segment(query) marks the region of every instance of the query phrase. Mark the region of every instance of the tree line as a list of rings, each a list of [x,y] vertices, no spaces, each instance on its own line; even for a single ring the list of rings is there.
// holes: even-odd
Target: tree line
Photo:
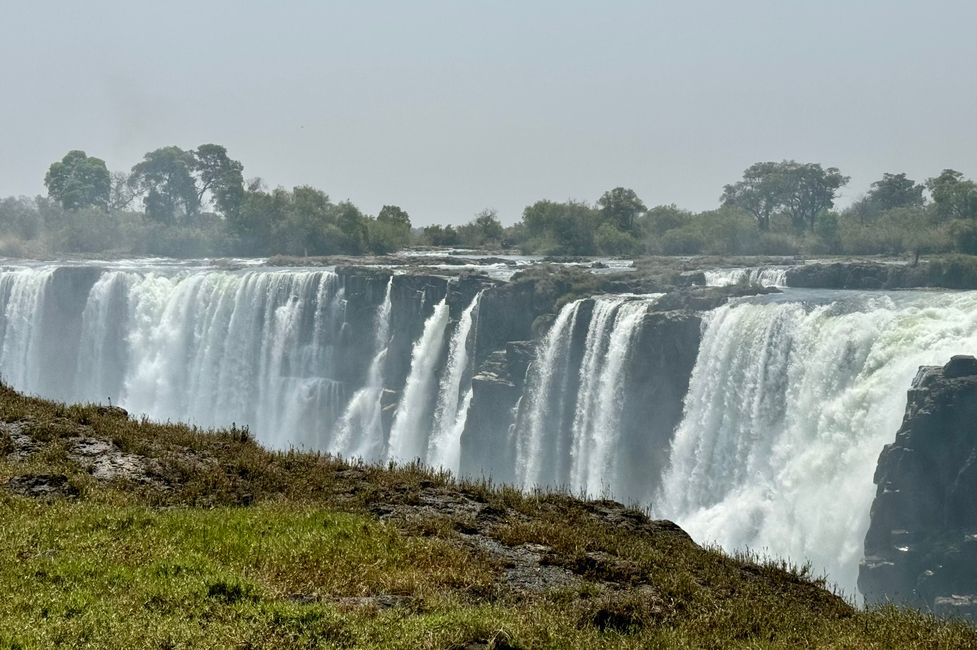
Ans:
[[[862,197],[843,210],[834,209],[838,191],[851,180],[836,168],[790,160],[757,163],[744,170],[741,179],[723,186],[717,209],[694,213],[669,204],[648,208],[634,190],[617,186],[593,202],[540,200],[526,207],[517,223],[505,228],[494,210],[483,210],[464,225],[436,225],[414,230],[409,213],[395,205],[386,205],[374,216],[365,214],[349,201],[334,202],[324,191],[310,186],[267,189],[259,178],[245,180],[243,163],[231,158],[221,144],[203,144],[191,150],[169,145],[149,152],[127,172],[110,172],[103,160],[76,149],[50,165],[45,178],[47,197],[0,199],[0,254],[19,256],[65,252],[106,252],[184,256],[316,255],[388,253],[410,246],[449,246],[489,249],[518,249],[527,254],[560,255],[720,254],[896,254],[958,251],[977,255],[977,184],[951,168],[920,183],[901,173],[884,173]]]

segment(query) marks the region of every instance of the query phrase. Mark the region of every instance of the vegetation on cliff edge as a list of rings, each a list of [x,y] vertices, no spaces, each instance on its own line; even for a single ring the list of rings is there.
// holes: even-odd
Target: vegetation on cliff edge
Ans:
[[[526,494],[481,482],[462,482],[415,466],[388,468],[349,463],[320,454],[265,451],[240,429],[205,432],[181,425],[134,421],[118,409],[95,406],[67,406],[24,396],[0,386],[0,589],[0,647],[69,647],[576,648],[974,647],[977,629],[891,608],[859,612],[801,568],[703,549],[671,523],[651,521],[642,512],[612,502],[580,500],[558,492]]]

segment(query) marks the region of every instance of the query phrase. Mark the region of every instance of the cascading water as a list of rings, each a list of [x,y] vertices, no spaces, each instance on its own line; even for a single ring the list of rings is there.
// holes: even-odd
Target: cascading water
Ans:
[[[460,441],[471,396],[471,383],[463,392],[462,387],[465,377],[471,378],[468,348],[481,292],[479,292],[462,314],[449,341],[446,361],[440,364],[449,315],[446,297],[437,305],[425,324],[423,334],[414,345],[410,373],[391,428],[388,459],[400,461],[419,459],[429,465],[457,472],[460,458]],[[438,383],[437,376],[439,368],[444,368]]]
[[[53,268],[36,271],[31,268],[5,272],[0,279],[0,301],[4,307],[0,323],[0,332],[3,344],[0,348],[0,365],[5,379],[15,386],[31,392],[40,392],[39,372],[41,367],[35,360],[39,348],[42,344],[38,316],[43,310],[45,290],[53,274]]]
[[[337,435],[329,450],[347,456],[353,456],[369,460],[378,460],[384,457],[384,435],[382,423],[381,404],[383,389],[383,371],[390,341],[390,325],[392,306],[393,275],[388,282],[383,302],[377,310],[373,325],[375,334],[375,353],[368,371],[366,385],[354,394],[341,418]]]
[[[571,435],[570,486],[587,494],[620,494],[615,478],[617,474],[617,443],[620,433],[618,425],[626,386],[625,365],[640,323],[650,304],[648,300],[623,302],[618,298],[597,298],[587,338],[584,360],[580,370],[580,385]]]
[[[474,331],[482,292],[479,292],[462,314],[449,344],[448,358],[445,372],[442,376],[439,386],[433,421],[432,434],[429,444],[427,461],[431,466],[443,468],[456,473],[459,472],[461,439],[465,426],[472,395],[470,359],[469,348],[471,337]],[[467,379],[467,387],[463,388]]]
[[[652,500],[656,514],[674,519],[697,540],[731,549],[751,548],[798,561],[807,560],[850,594],[855,594],[855,582],[874,491],[872,479],[878,455],[899,426],[905,406],[905,393],[919,365],[942,363],[953,354],[977,352],[977,293],[925,293],[885,294],[795,291],[789,296],[749,300],[719,308],[709,316],[686,400],[684,418],[676,432],[661,495]]]
[[[573,357],[573,338],[582,307],[588,300],[579,300],[564,307],[542,343],[540,356],[531,373],[529,389],[515,424],[517,481],[525,488],[546,485],[568,486],[572,490],[590,495],[613,494],[620,496],[616,473],[620,450],[616,444],[620,435],[618,423],[623,407],[624,393],[628,384],[628,367],[633,343],[643,317],[659,295],[636,298],[629,296],[603,296],[593,299],[581,358],[578,363]]]
[[[328,375],[343,318],[343,290],[335,274],[327,271],[197,272],[158,273],[108,270],[101,273],[90,286],[75,287],[73,272],[55,281],[62,269],[30,268],[0,271],[0,364],[5,378],[20,390],[65,400],[113,402],[156,419],[189,421],[202,426],[225,426],[234,422],[251,426],[264,444],[274,447],[298,446],[320,449],[328,438],[346,400],[341,383]],[[80,303],[74,330],[70,310],[63,303],[66,297]]]
[[[563,460],[565,453],[559,422],[554,421],[561,414],[569,392],[568,385],[571,374],[569,367],[573,340],[572,334],[575,328],[582,301],[577,301],[562,307],[539,347],[539,355],[531,368],[527,391],[521,399],[516,422],[512,428],[515,439],[516,461],[515,473],[517,483],[527,489],[554,481],[558,473],[553,464]]]
[[[787,286],[786,277],[788,267],[755,267],[753,268],[740,268],[718,269],[704,271],[707,286],[732,286],[741,284],[783,288]]]
[[[432,397],[443,344],[449,317],[448,305],[445,297],[435,307],[433,312],[426,322],[421,336],[414,345],[412,353],[411,369],[391,427],[387,457],[395,461],[427,460],[427,451],[432,413]]]

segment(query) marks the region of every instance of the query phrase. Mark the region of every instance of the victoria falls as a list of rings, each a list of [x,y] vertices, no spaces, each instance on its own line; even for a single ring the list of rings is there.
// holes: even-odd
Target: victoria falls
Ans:
[[[920,365],[941,365],[957,354],[977,354],[977,292],[934,289],[893,291],[790,287],[791,266],[675,274],[671,286],[626,267],[608,272],[579,263],[547,264],[519,258],[482,265],[477,257],[460,271],[360,266],[285,268],[244,260],[213,263],[154,259],[103,262],[5,263],[0,271],[0,367],[5,382],[19,391],[65,402],[108,403],[158,422],[185,422],[201,428],[243,426],[267,449],[321,452],[372,463],[415,462],[465,478],[486,479],[527,491],[561,489],[586,498],[612,498],[676,522],[701,543],[805,562],[848,597],[861,600],[857,584],[875,491],[876,462],[902,422],[907,392]],[[583,284],[592,293],[576,296],[573,284]]]
[[[977,1],[823,2],[389,2],[68,2],[2,2],[0,143],[0,649],[634,650],[951,650],[977,647],[977,111]]]

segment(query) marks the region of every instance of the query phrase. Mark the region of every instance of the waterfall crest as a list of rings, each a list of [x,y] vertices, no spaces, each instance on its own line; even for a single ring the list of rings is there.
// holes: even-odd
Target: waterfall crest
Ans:
[[[757,285],[765,287],[786,287],[787,267],[754,267],[750,268],[740,268],[718,269],[704,271],[707,286],[730,286],[742,284],[751,285]]]

